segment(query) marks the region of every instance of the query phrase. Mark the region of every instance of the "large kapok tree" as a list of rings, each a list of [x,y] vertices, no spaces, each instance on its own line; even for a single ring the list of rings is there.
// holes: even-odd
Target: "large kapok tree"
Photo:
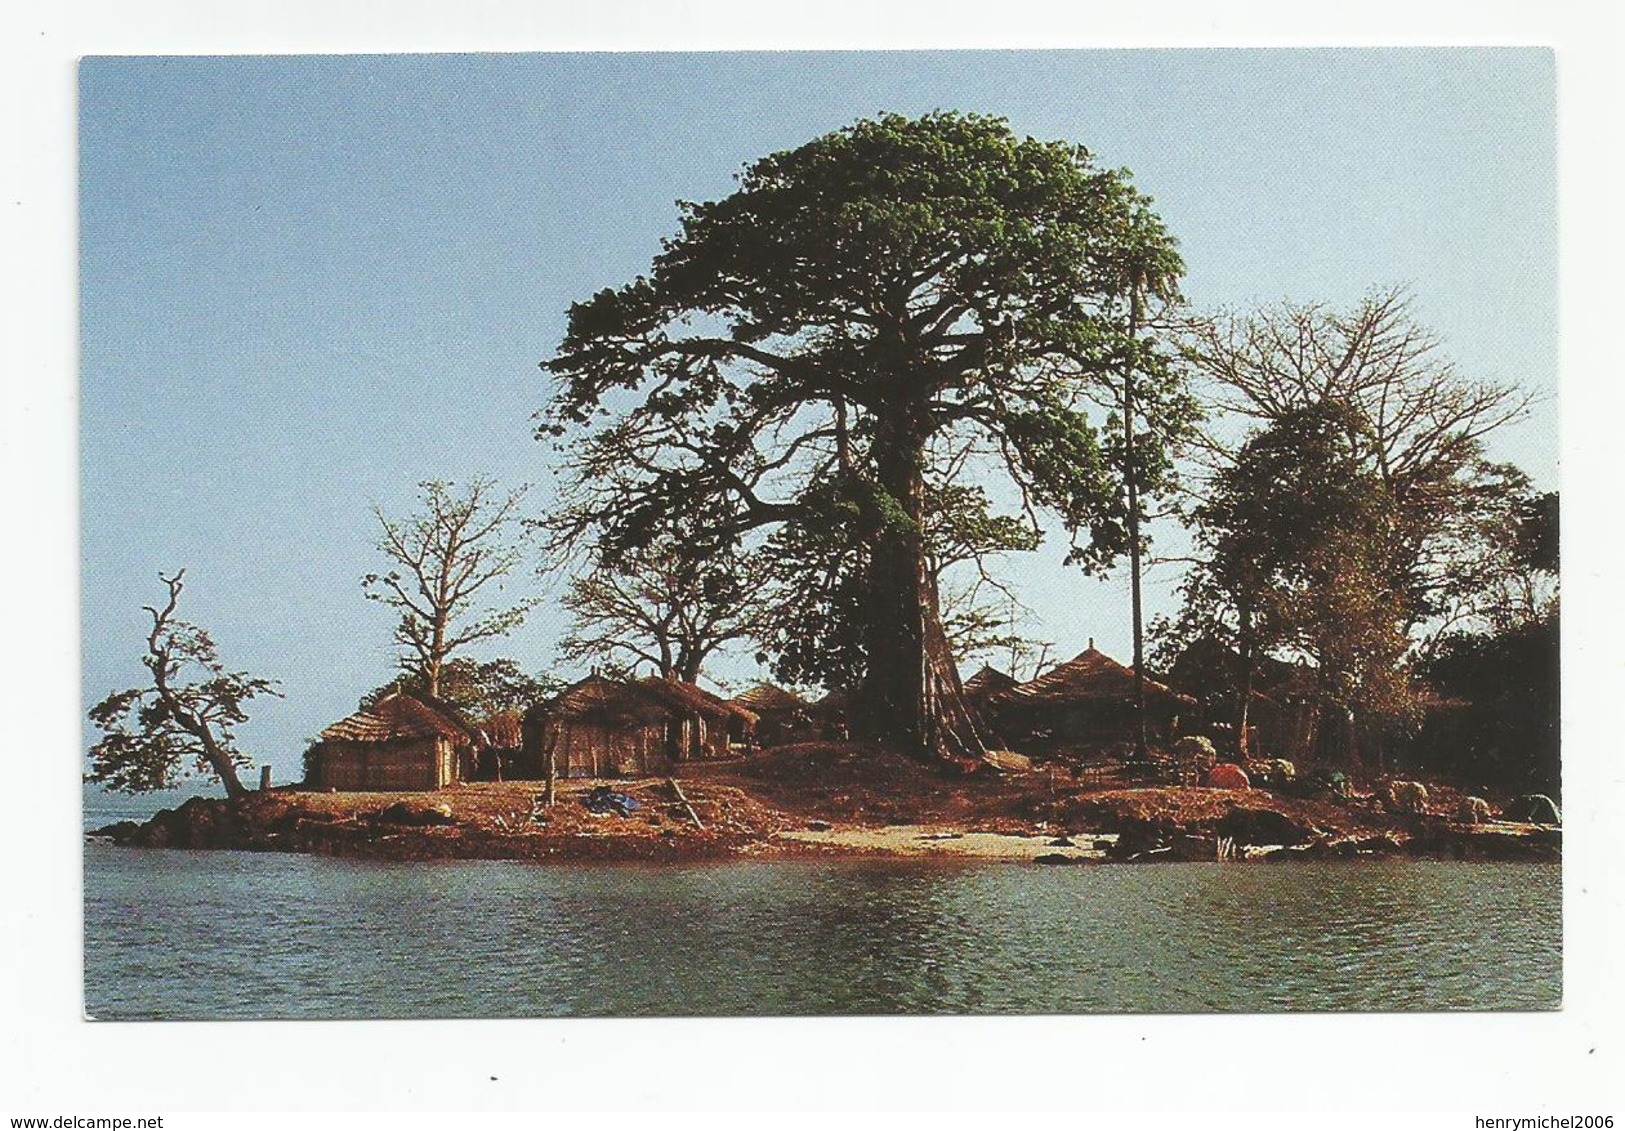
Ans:
[[[1002,119],[940,111],[917,119],[885,114],[755,162],[738,175],[738,189],[718,202],[681,204],[681,225],[645,275],[571,307],[564,344],[542,367],[558,380],[556,395],[539,416],[539,436],[554,438],[572,475],[553,525],[561,544],[591,539],[598,554],[633,553],[675,526],[685,530],[684,552],[703,557],[752,539],[768,543],[791,528],[814,533],[836,513],[862,567],[857,620],[861,673],[851,717],[858,732],[910,751],[973,765],[984,752],[945,639],[927,539],[927,493],[943,453],[980,442],[993,454],[974,474],[998,473],[1014,485],[1022,513],[1059,515],[1078,562],[1102,567],[1127,548],[1124,455],[1117,441],[1125,373],[1134,373],[1135,475],[1143,493],[1168,466],[1162,442],[1187,403],[1146,329],[1153,321],[1130,298],[1171,302],[1180,268],[1174,242],[1123,171],[1101,170],[1078,144],[1017,138]]]

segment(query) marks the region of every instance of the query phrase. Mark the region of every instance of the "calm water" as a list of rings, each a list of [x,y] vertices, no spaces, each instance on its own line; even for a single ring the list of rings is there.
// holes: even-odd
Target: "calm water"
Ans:
[[[544,866],[502,862],[374,863],[296,856],[117,849],[93,844],[85,848],[87,1011],[99,1018],[301,1018],[1273,1010],[1534,1009],[1556,1007],[1561,991],[1559,865],[1415,862],[1078,867],[859,861],[742,862],[700,866]]]

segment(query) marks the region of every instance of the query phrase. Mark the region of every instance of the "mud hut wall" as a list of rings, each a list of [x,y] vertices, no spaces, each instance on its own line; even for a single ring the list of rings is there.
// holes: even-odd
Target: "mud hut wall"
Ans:
[[[688,716],[679,716],[667,729],[670,759],[676,762],[693,760],[695,756],[695,736],[694,719]]]
[[[442,738],[436,741],[440,752],[441,786],[448,785],[463,781],[473,780],[475,766],[474,750],[469,746]]]
[[[735,727],[730,716],[709,717],[697,711],[674,720],[667,729],[671,761],[720,760],[735,756],[733,750]],[[741,746],[749,737],[749,727],[745,720],[739,719],[737,729]]]
[[[662,772],[667,768],[664,728],[659,724],[562,719],[555,723],[552,737],[557,743],[556,753],[558,773],[562,777],[638,776]],[[545,747],[538,757],[541,772],[545,774]]]
[[[694,727],[694,740],[691,757],[699,759],[719,759],[728,757],[728,735],[725,720],[717,720],[717,725],[713,725],[713,721],[702,715],[696,715],[693,721]]]
[[[984,716],[991,730],[1004,738],[1013,749],[1038,751],[1077,746],[1102,746],[1132,740],[1137,727],[1134,703],[1092,699],[1078,699],[1044,703],[991,703]],[[1153,741],[1170,742],[1179,732],[1179,709],[1176,704],[1147,701],[1147,724]]]
[[[743,720],[736,720],[730,716],[718,716],[708,728],[709,738],[707,745],[708,757],[722,759],[733,757],[735,752],[735,736],[737,732],[742,738],[744,731]]]
[[[443,738],[423,738],[394,742],[326,741],[320,744],[318,780],[321,787],[344,791],[398,791],[433,790],[458,780],[458,752],[450,741]]]
[[[698,716],[685,714],[672,718],[665,727],[665,744],[669,761],[676,762],[699,760],[705,757],[704,743],[705,735],[704,719]]]

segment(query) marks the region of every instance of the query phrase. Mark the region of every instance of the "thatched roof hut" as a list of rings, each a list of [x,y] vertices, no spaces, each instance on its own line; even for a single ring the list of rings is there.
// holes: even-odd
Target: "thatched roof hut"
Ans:
[[[526,713],[523,722],[524,739],[523,772],[530,776],[544,776],[550,751],[560,777],[634,776],[667,773],[675,763],[729,757],[744,749],[756,724],[757,715],[689,683],[655,677],[626,681],[591,675]]]
[[[777,712],[804,710],[809,706],[808,701],[795,693],[771,683],[761,682],[729,701],[754,712],[759,716]]]
[[[800,741],[807,741],[817,737],[811,704],[799,695],[770,683],[762,682],[728,702],[752,712],[757,716],[756,739],[763,746],[778,746]]]
[[[983,665],[978,671],[963,682],[964,695],[972,699],[984,698],[1019,685],[1019,681],[1014,676],[988,665]]]
[[[1091,645],[1085,651],[1034,679],[1007,689],[1000,697],[1001,701],[1029,703],[1068,703],[1089,702],[1112,703],[1134,699],[1136,678],[1133,669],[1120,663]],[[1195,700],[1146,675],[1143,682],[1148,703],[1154,700],[1185,707],[1194,706]]]
[[[361,791],[434,790],[468,778],[477,741],[472,728],[448,706],[399,692],[326,728],[311,753],[311,785],[317,788]]]
[[[1131,738],[1134,730],[1135,672],[1097,649],[1092,643],[1085,651],[1032,680],[986,695],[984,709],[991,717],[997,732],[1017,749],[1037,745],[1103,745]],[[1148,726],[1162,739],[1172,738],[1180,714],[1196,706],[1196,701],[1147,676],[1144,681]]]
[[[693,684],[681,680],[656,677],[647,677],[636,681],[637,686],[652,697],[662,702],[674,713],[695,715],[728,725],[747,728],[755,725],[759,716],[748,707],[728,701]]]

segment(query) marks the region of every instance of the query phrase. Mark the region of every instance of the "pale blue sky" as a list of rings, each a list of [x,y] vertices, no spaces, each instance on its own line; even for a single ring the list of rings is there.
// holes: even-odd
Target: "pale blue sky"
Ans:
[[[1465,372],[1551,394],[1553,399],[1496,439],[1496,453],[1556,486],[1556,230],[1553,66],[1543,49],[413,56],[86,60],[81,70],[84,678],[86,704],[136,677],[144,604],[157,594],[157,570],[188,566],[187,615],[212,628],[230,664],[284,680],[287,701],[266,703],[243,733],[247,749],[287,779],[307,739],[391,671],[390,617],[360,596],[359,577],[375,565],[370,503],[407,507],[417,479],[482,474],[535,483],[544,506],[547,466],[527,422],[547,393],[537,362],[559,342],[568,303],[641,272],[675,223],[674,199],[725,195],[743,162],[884,110],[959,109],[1006,115],[1019,133],[1084,142],[1106,166],[1129,166],[1182,246],[1194,306],[1244,308],[1288,297],[1347,305],[1374,287],[1402,283]],[[1044,635],[1068,655],[1090,638],[1126,657],[1129,625],[1123,580],[1092,582],[1058,568],[1058,547],[1011,565]],[[493,653],[545,669],[563,625],[547,610]],[[1149,612],[1170,610],[1175,573],[1152,578]],[[743,678],[749,667],[732,662],[717,674]]]

